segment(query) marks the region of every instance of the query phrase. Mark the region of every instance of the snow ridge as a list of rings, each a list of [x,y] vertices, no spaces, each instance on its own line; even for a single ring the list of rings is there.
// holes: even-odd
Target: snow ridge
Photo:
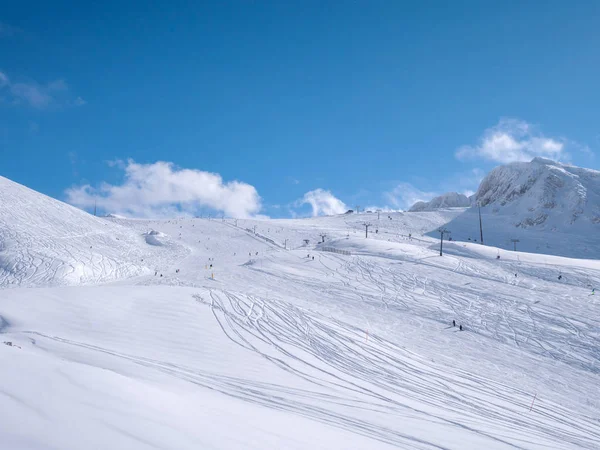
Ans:
[[[471,205],[471,200],[466,195],[455,192],[450,192],[434,198],[431,201],[427,202],[420,201],[415,203],[409,210],[409,212],[430,211],[445,208],[468,207]]]

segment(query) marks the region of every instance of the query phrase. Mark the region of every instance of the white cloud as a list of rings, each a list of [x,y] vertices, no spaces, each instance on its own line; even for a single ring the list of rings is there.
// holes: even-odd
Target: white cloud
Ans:
[[[21,103],[24,101],[34,108],[41,109],[45,108],[50,105],[53,99],[47,89],[35,83],[15,83],[10,85],[10,93],[12,94],[14,103]]]
[[[125,178],[122,184],[116,185],[104,183],[97,189],[87,185],[73,187],[66,191],[67,201],[77,206],[91,208],[96,202],[98,207],[108,212],[135,217],[156,217],[179,214],[196,214],[202,207],[224,212],[227,216],[243,218],[254,216],[261,210],[261,199],[254,187],[248,184],[236,181],[224,182],[219,174],[191,169],[179,169],[169,162],[160,161],[152,164],[139,164],[129,159],[124,167],[117,164],[114,167],[125,171]]]
[[[303,198],[294,203],[298,206],[308,203],[312,208],[312,216],[341,214],[349,210],[343,202],[337,198],[329,191],[320,188],[308,192],[304,194]]]
[[[88,103],[81,97],[79,96],[75,99],[74,104],[76,106],[82,106]]]
[[[34,81],[20,82],[12,82],[8,76],[4,73],[0,71],[0,91],[5,91],[11,104],[26,104],[37,109],[44,109],[53,105],[55,106],[70,105],[81,106],[86,103],[81,97],[77,97],[73,102],[69,92],[69,87],[63,79],[58,79],[50,82],[44,85]]]
[[[0,71],[0,88],[2,88],[8,85],[9,85],[10,82],[8,76],[4,73]]]
[[[426,192],[419,189],[409,183],[399,183],[392,191],[384,192],[384,196],[386,199],[393,207],[405,210],[411,207],[415,203],[419,201],[428,201],[440,194],[433,192]]]
[[[114,160],[106,160],[105,163],[110,167],[117,167],[123,170],[126,168],[127,164],[125,161],[118,159]]]
[[[569,154],[565,151],[569,142],[561,138],[552,138],[546,137],[531,125],[524,121],[516,119],[502,118],[498,124],[486,130],[476,146],[462,146],[455,154],[458,159],[473,159],[477,158],[496,162],[505,163],[520,161],[529,161],[536,157],[544,157],[556,160],[569,160]]]

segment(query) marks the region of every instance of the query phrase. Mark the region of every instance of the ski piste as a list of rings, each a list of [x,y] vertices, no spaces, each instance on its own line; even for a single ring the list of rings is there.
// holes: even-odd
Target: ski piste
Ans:
[[[457,229],[439,257],[439,237],[429,232],[461,216],[463,209],[383,214],[375,232],[365,237],[364,221],[377,221],[376,213],[282,220],[182,218],[151,220],[96,217],[3,179],[0,188],[0,230],[2,243],[0,278],[0,442],[7,448],[178,448],[385,449],[389,448],[534,449],[595,449],[600,441],[598,363],[600,308],[593,293],[600,280],[599,261],[523,252],[461,240]],[[495,226],[485,237],[493,243]]]

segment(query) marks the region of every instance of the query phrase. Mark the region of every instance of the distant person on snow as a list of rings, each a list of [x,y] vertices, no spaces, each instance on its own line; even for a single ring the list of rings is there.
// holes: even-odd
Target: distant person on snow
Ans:
[[[463,332],[463,328],[461,324],[459,328],[461,332],[462,330]]]
[[[562,279],[562,275],[559,275],[558,278],[558,280],[561,280]]]
[[[312,260],[314,260],[314,256],[312,256]]]
[[[452,321],[452,326],[455,327],[456,325],[455,320]]]

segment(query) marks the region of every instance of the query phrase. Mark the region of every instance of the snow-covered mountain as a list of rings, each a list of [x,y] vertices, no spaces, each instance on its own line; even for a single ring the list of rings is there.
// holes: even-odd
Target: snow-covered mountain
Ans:
[[[596,237],[600,229],[600,171],[581,168],[541,158],[536,158],[529,162],[519,162],[496,167],[482,181],[477,191],[468,201],[472,206],[451,220],[445,227],[452,232],[453,240],[479,241],[481,232],[477,205],[481,205],[484,244],[512,250],[515,244],[513,240],[518,239],[518,248],[525,251],[581,258],[597,258],[600,253],[600,237]],[[456,198],[456,194],[447,194],[424,204],[416,203],[410,211],[434,211],[449,207],[450,203],[437,199]],[[429,236],[440,236],[436,229],[431,229]]]
[[[600,224],[600,171],[568,165],[542,158],[536,158],[529,162],[518,162],[496,167],[483,179],[476,193],[470,197],[454,192],[444,194],[427,202],[417,202],[408,211],[433,211],[444,208],[457,207],[466,207],[477,204],[491,208],[493,214],[513,216],[512,225],[523,228],[536,227],[541,230],[560,231],[573,227],[588,230],[588,226]]]
[[[471,205],[471,199],[465,195],[455,192],[450,192],[434,198],[430,201],[426,202],[420,201],[415,203],[409,210],[409,212],[432,211],[444,208],[467,207]]]
[[[572,228],[589,231],[595,228],[589,228],[600,223],[600,171],[567,165],[541,158],[536,158],[528,163],[513,163],[495,168],[483,179],[475,196],[475,201],[492,209],[493,214],[514,215],[513,225],[521,228],[536,227],[543,230],[562,231]]]

